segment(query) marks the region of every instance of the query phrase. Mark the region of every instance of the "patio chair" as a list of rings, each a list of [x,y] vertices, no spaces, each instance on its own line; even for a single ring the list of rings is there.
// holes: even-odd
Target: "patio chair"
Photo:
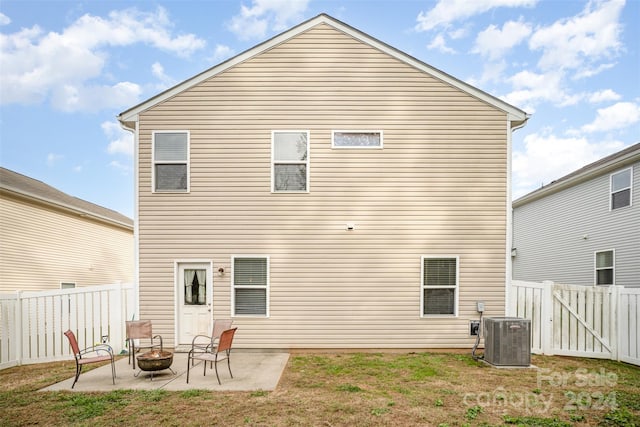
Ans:
[[[193,339],[191,349],[192,351],[207,352],[212,352],[217,345],[216,343],[223,331],[230,329],[233,323],[233,319],[216,319],[215,318],[211,336],[203,335],[196,335]]]
[[[230,355],[233,340],[237,327],[223,331],[220,336],[218,344],[214,351],[210,352],[200,352],[192,350],[188,352],[187,371],[187,385],[189,382],[189,371],[194,359],[201,360],[204,362],[204,376],[206,376],[206,371],[207,361],[213,362],[218,382],[221,385],[217,367],[217,363],[226,359],[231,377],[232,379],[233,377],[230,366]]]
[[[139,320],[137,321],[126,321],[126,340],[129,346],[129,365],[133,359],[133,370],[136,370],[136,362],[135,353],[143,349],[153,350],[159,348],[162,352],[163,346],[162,337],[159,335],[153,335],[152,330],[152,322],[148,320]],[[136,340],[150,340],[149,342],[145,341],[136,345]],[[154,344],[154,339],[159,339],[160,345]]]
[[[76,364],[76,369],[75,378],[71,388],[73,389],[81,373],[82,366],[88,364],[110,361],[112,370],[112,381],[115,386],[115,375],[114,354],[112,348],[106,344],[101,344],[93,346],[80,350],[75,334],[70,329],[63,333],[68,339],[74,355]],[[88,356],[93,354],[93,356]]]

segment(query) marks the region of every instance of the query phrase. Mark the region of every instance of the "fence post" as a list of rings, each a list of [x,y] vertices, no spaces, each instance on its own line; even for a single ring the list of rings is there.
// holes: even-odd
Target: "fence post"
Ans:
[[[612,285],[609,287],[610,299],[610,320],[609,318],[610,331],[611,359],[613,360],[620,361],[618,348],[619,336],[621,333],[620,326],[621,324],[620,319],[621,313],[619,313],[620,309],[620,300],[621,296],[620,287],[616,285]]]
[[[553,330],[554,332],[553,323],[553,296],[554,282],[550,281],[543,281],[543,287],[541,299],[541,311],[542,345],[542,352],[546,355],[553,355]]]
[[[23,355],[23,337],[24,331],[22,319],[22,291],[18,290],[16,293],[16,306],[14,323],[16,330],[16,361],[18,366],[22,365]]]

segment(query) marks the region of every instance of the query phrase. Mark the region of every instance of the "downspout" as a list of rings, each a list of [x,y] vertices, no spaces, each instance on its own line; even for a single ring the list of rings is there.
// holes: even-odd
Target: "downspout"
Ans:
[[[120,126],[125,130],[133,133],[134,141],[134,305],[135,309],[134,313],[134,317],[139,318],[140,309],[139,300],[139,273],[140,269],[139,256],[139,200],[138,196],[139,190],[139,171],[138,160],[139,134],[138,130],[139,122],[136,117],[134,124],[134,127],[130,127],[118,116]],[[127,320],[134,320],[133,319],[125,319]]]
[[[523,121],[512,127],[512,122],[508,117],[507,124],[508,131],[507,136],[507,195],[506,216],[507,220],[505,258],[506,273],[505,276],[505,293],[504,310],[505,316],[509,316],[509,309],[510,289],[512,278],[512,264],[511,251],[513,243],[513,225],[512,194],[512,138],[513,132],[525,126],[530,116],[528,113]]]

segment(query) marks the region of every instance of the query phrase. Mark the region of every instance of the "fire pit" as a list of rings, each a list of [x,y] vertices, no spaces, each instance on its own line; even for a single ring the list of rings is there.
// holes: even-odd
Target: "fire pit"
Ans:
[[[151,372],[151,379],[153,379],[153,372],[168,369],[175,373],[170,367],[173,361],[173,353],[168,351],[158,350],[153,350],[137,356],[139,370],[141,371],[134,375],[137,377],[142,371],[147,371]]]

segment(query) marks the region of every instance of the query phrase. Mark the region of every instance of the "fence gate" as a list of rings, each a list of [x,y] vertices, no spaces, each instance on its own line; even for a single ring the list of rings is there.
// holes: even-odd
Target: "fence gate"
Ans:
[[[611,359],[615,358],[614,351],[616,334],[615,325],[615,301],[609,287],[599,287],[595,288],[575,285],[554,284],[552,295],[553,299],[552,306],[553,313],[552,317],[553,345],[553,354]]]
[[[550,282],[537,283],[533,282],[513,281],[509,290],[508,315],[530,319],[532,331],[531,349],[534,354],[563,355],[620,360],[640,366],[640,288],[626,288],[615,286],[597,287],[561,284]]]

